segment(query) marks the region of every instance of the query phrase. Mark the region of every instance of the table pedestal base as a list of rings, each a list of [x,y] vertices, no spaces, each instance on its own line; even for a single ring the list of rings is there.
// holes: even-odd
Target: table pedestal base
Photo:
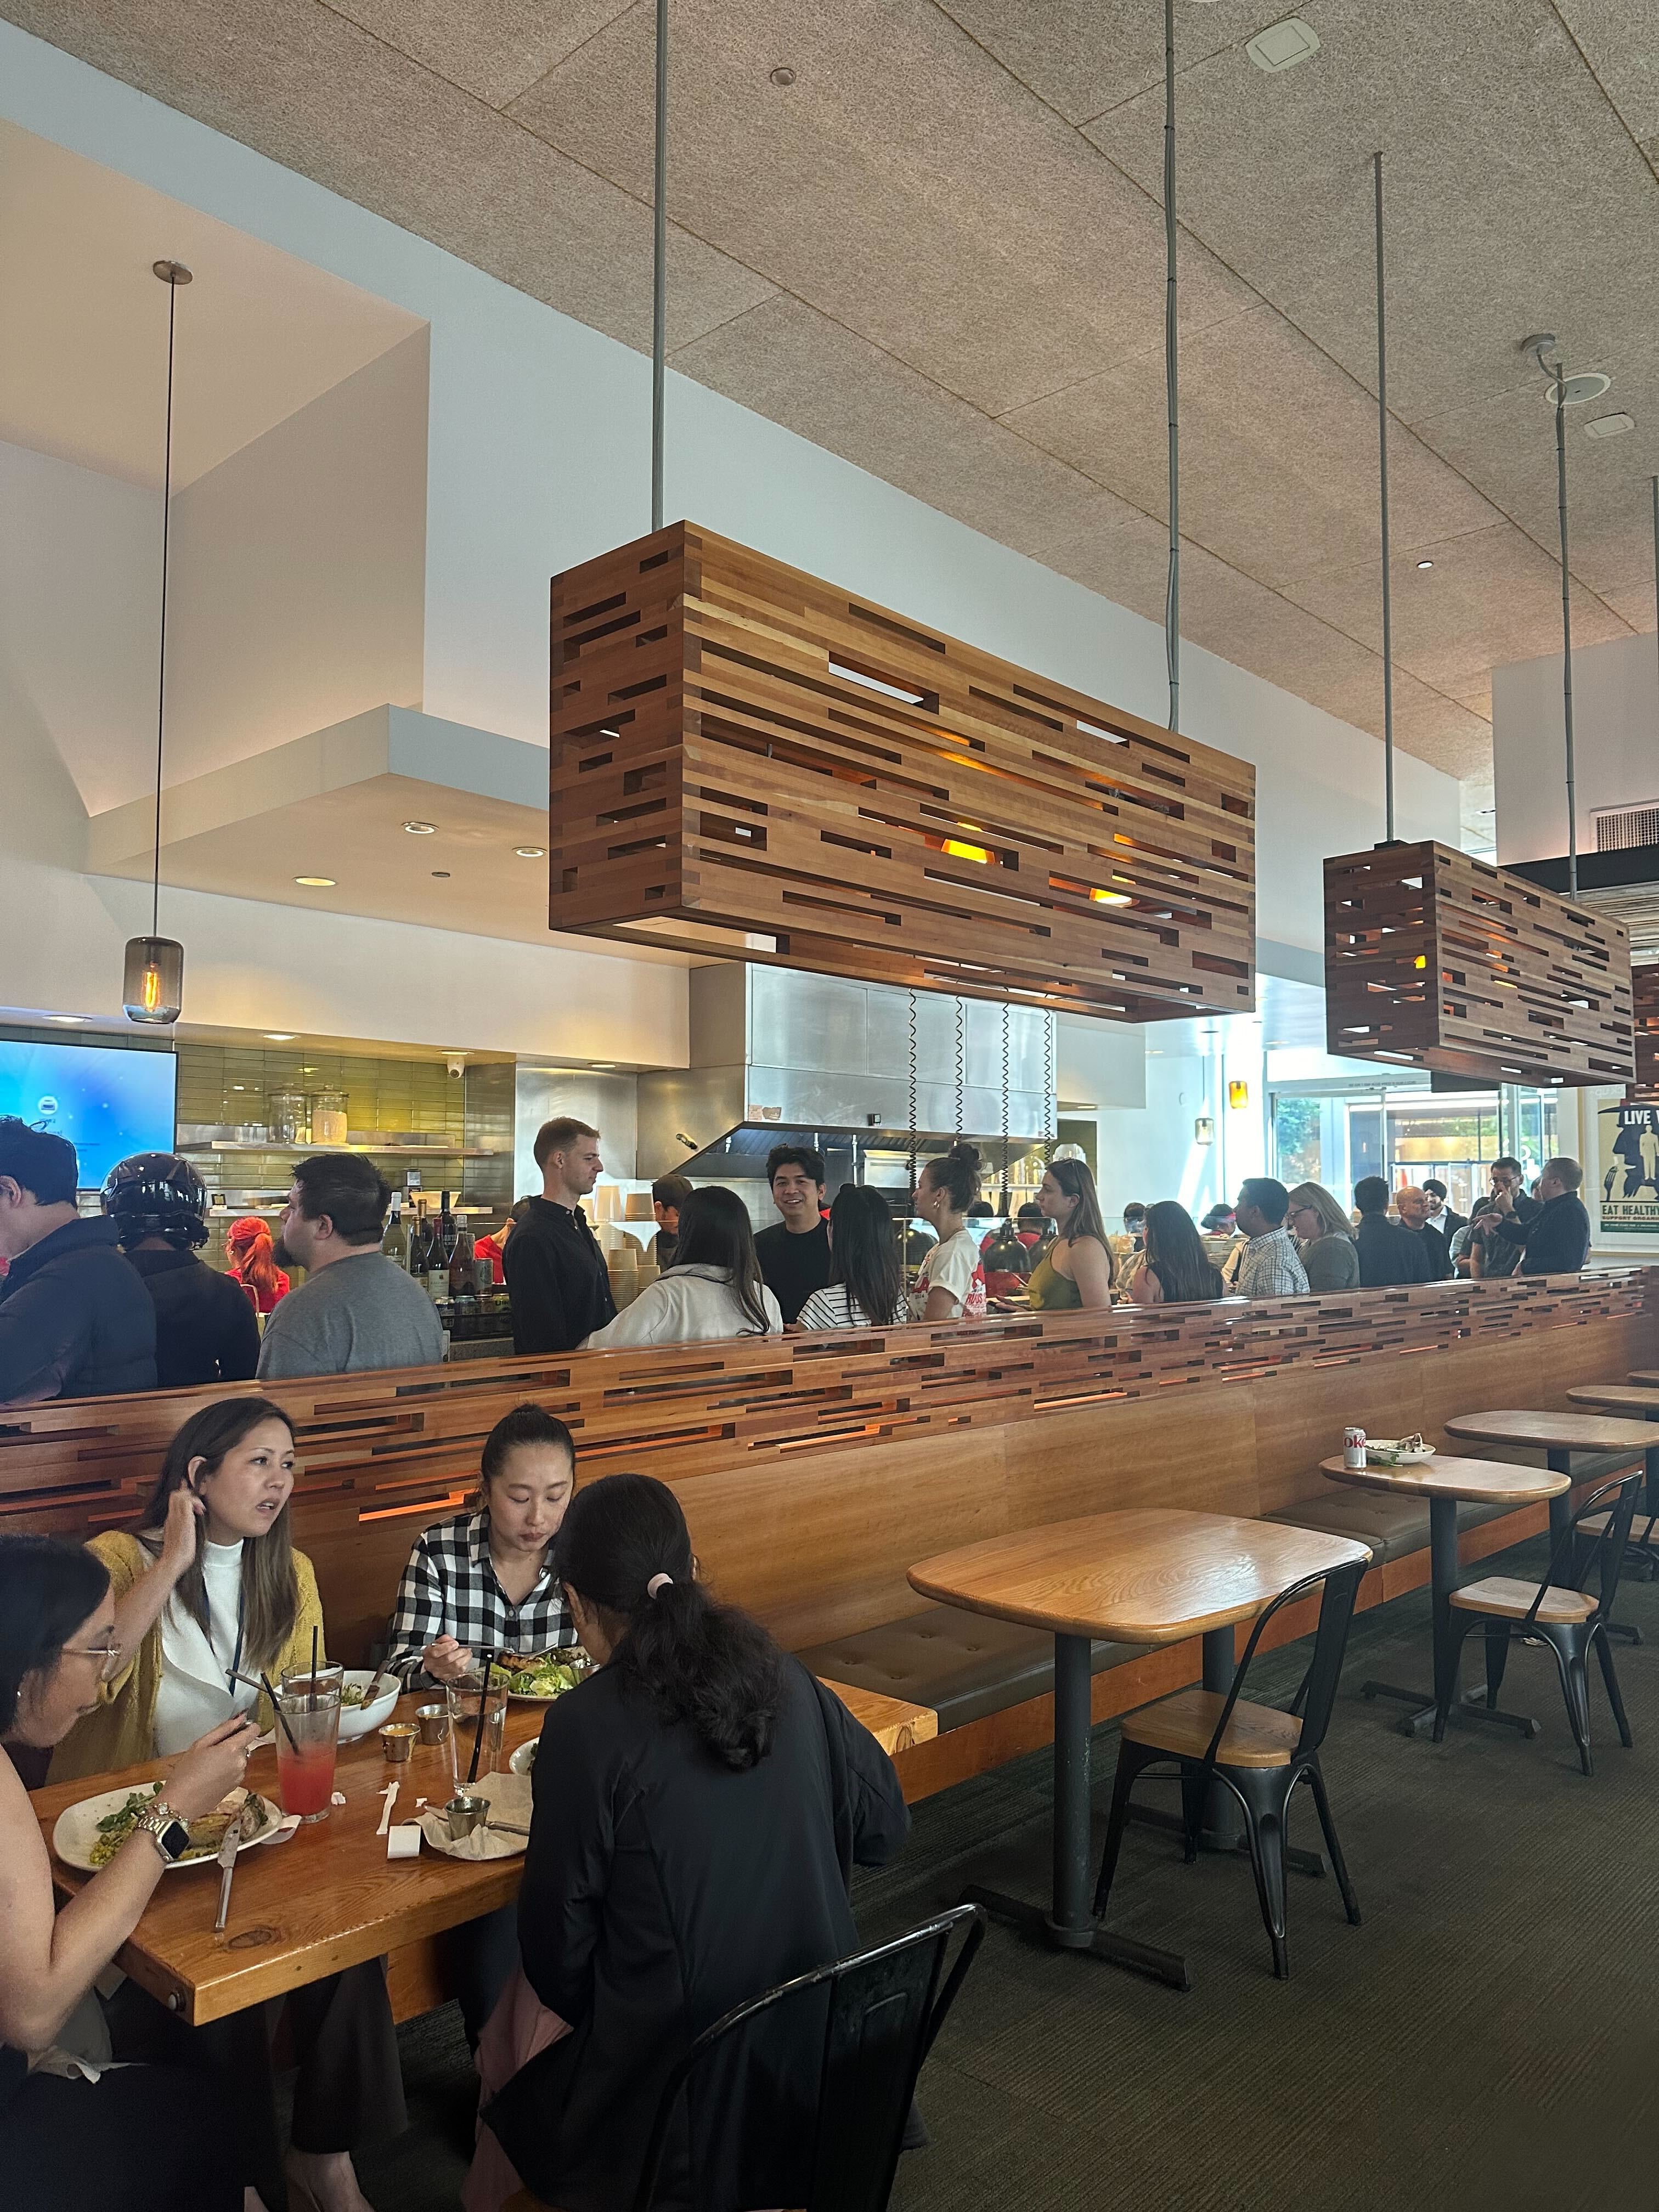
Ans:
[[[993,1919],[1018,1928],[1025,1935],[1056,1948],[1087,1952],[1105,1961],[1162,1983],[1183,1993],[1192,1987],[1186,1963],[1182,1956],[1109,1933],[1090,1920],[1080,1926],[1063,1926],[1041,1907],[976,1885],[964,1889],[960,1902],[978,1904]]]
[[[1419,1737],[1431,1735],[1437,1710],[1433,1692],[1370,1680],[1361,1685],[1361,1695],[1369,1701],[1381,1696],[1419,1709],[1402,1717],[1397,1725],[1401,1734]],[[1530,1740],[1541,1735],[1541,1724],[1534,1717],[1486,1707],[1484,1690],[1475,1690],[1466,1693],[1449,1708],[1448,1721],[1477,1721],[1511,1728]]]

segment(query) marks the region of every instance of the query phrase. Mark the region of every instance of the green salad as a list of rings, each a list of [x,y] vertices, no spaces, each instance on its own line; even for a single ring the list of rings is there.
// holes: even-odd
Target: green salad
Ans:
[[[586,1670],[586,1659],[562,1657],[556,1651],[525,1659],[507,1674],[508,1687],[513,1694],[539,1698],[554,1698],[577,1685]]]

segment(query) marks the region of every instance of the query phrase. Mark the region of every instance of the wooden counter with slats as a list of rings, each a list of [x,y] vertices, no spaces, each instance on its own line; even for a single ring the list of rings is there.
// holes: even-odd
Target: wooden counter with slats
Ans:
[[[658,1474],[682,1498],[704,1568],[722,1593],[752,1609],[793,1648],[848,1634],[915,1610],[906,1570],[947,1534],[957,1543],[1109,1507],[1158,1503],[1253,1515],[1323,1492],[1319,1467],[1352,1420],[1379,1434],[1440,1433],[1447,1419],[1486,1406],[1565,1408],[1568,1390],[1659,1362],[1659,1271],[1626,1267],[1577,1278],[1522,1279],[1184,1308],[1133,1308],[541,1358],[479,1361],[271,1386],[295,1424],[303,1462],[294,1508],[295,1539],[316,1563],[334,1652],[356,1660],[384,1630],[402,1563],[420,1527],[468,1503],[487,1431],[514,1403],[534,1398],[573,1428],[583,1479],[623,1468]],[[139,1522],[167,1442],[183,1419],[221,1388],[52,1403],[0,1412],[0,1530],[51,1530],[75,1538]]]

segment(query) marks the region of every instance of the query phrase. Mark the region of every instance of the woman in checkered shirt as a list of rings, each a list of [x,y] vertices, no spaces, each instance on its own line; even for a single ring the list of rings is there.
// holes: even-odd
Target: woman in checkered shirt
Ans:
[[[428,1526],[416,1541],[400,1582],[386,1667],[411,1689],[455,1681],[474,1671],[483,1651],[529,1655],[573,1644],[577,1637],[549,1554],[574,1490],[574,1447],[566,1425],[533,1402],[515,1407],[493,1428],[482,1450],[480,1505]]]

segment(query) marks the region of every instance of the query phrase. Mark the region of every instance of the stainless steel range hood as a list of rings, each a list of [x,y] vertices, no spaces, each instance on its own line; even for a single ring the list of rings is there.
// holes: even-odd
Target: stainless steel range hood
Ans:
[[[765,1155],[775,1144],[796,1139],[858,1163],[869,1152],[904,1152],[909,1134],[909,995],[906,990],[734,962],[690,970],[690,1068],[644,1074],[638,1080],[638,1173],[647,1176],[676,1171],[728,1180],[763,1178]],[[994,1160],[1003,1132],[1005,1010],[1010,1142],[1021,1149],[1047,1132],[1056,1018],[1038,1009],[918,992],[915,998],[919,1151],[947,1147],[959,1128]],[[959,1114],[956,1076],[959,1012],[963,1079]]]

